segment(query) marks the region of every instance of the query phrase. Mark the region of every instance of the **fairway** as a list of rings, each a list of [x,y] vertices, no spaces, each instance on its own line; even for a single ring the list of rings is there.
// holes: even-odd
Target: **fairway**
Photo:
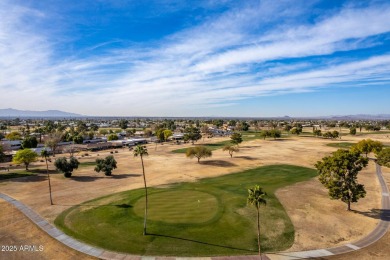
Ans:
[[[294,228],[284,209],[273,193],[281,187],[309,179],[316,176],[316,171],[308,168],[288,165],[273,165],[252,169],[215,178],[202,179],[196,182],[175,184],[161,187],[149,188],[149,212],[147,232],[148,236],[142,236],[144,203],[144,190],[140,189],[123,192],[95,199],[73,207],[65,211],[57,217],[54,223],[66,233],[94,245],[110,250],[140,255],[191,256],[240,255],[256,254],[257,247],[256,214],[255,208],[246,205],[247,189],[258,183],[268,194],[266,207],[261,208],[262,249],[269,252],[287,249],[293,244],[294,236]]]

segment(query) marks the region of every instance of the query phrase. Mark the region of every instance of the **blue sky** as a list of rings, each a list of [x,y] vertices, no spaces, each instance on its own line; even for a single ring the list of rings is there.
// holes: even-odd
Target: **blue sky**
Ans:
[[[104,116],[285,116],[313,116],[359,114],[390,114],[390,1],[302,1],[296,0],[242,1],[216,0],[180,1],[158,0],[151,1],[71,0],[1,0],[0,5],[0,108],[11,108],[31,110],[44,110],[55,109],[87,115]]]

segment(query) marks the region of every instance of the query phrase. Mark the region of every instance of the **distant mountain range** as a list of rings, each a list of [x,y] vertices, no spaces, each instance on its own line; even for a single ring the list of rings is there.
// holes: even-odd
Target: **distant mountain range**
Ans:
[[[358,115],[354,115],[336,116],[331,116],[327,117],[330,119],[339,120],[389,120],[390,118],[390,114],[380,114],[376,115],[360,114],[356,114]]]
[[[7,109],[0,109],[0,117],[5,118],[14,118],[18,117],[23,118],[67,118],[72,117],[79,118],[83,118],[87,117],[91,118],[97,116],[90,116],[73,113],[66,112],[57,110],[37,111],[24,110],[20,110],[9,108]],[[362,114],[357,114],[355,115],[338,115],[311,117],[298,117],[294,116],[274,117],[240,117],[243,119],[252,119],[256,118],[263,119],[277,119],[281,120],[302,119],[313,119],[336,120],[390,120],[390,114],[380,114],[376,115]],[[233,118],[241,118],[239,117],[214,116],[210,117],[147,117],[150,118],[226,118],[224,119]],[[106,118],[110,118],[119,118],[114,116],[113,116],[112,116]],[[133,117],[136,118],[143,118],[141,117]]]
[[[58,118],[69,117],[83,117],[83,115],[72,113],[57,110],[37,111],[24,110],[20,110],[9,108],[7,109],[0,109],[0,117],[13,117],[11,118],[20,117],[28,117],[41,118],[54,117]]]

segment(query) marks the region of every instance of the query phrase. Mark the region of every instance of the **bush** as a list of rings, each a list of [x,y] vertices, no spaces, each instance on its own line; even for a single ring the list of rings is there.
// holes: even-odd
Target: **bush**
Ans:
[[[117,168],[117,163],[113,156],[108,156],[104,159],[96,159],[96,166],[94,170],[97,172],[103,171],[104,172],[106,176],[111,176],[112,172],[113,169]]]
[[[79,163],[77,159],[73,157],[70,158],[69,161],[65,158],[67,157],[63,157],[56,159],[56,160],[54,164],[57,170],[58,170],[64,173],[64,176],[67,178],[71,177],[73,170],[78,168]]]

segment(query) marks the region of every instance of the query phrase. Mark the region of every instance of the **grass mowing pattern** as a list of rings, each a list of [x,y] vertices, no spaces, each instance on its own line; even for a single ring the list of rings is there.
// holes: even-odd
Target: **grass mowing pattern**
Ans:
[[[218,211],[219,204],[217,198],[211,194],[203,192],[191,190],[170,190],[154,193],[149,198],[149,206],[148,219],[156,221],[162,221],[168,223],[203,223],[212,219]],[[134,203],[134,213],[140,217],[143,218],[145,202],[144,197]],[[180,209],[180,214],[178,214],[178,209]]]
[[[352,146],[356,144],[357,143],[345,142],[339,142],[335,143],[331,143],[325,144],[328,146],[338,148],[344,148],[348,149],[352,147]]]
[[[215,178],[202,179],[197,182],[175,184],[164,188],[149,188],[150,196],[150,205],[158,206],[159,203],[170,205],[169,212],[163,212],[157,209],[148,208],[153,215],[148,220],[148,236],[142,236],[143,225],[142,208],[143,189],[127,191],[92,200],[73,207],[60,214],[55,220],[55,224],[66,233],[94,245],[115,251],[144,255],[187,256],[203,256],[256,254],[257,248],[256,208],[246,205],[247,189],[258,183],[268,193],[267,206],[261,208],[261,236],[262,250],[270,252],[287,249],[293,244],[294,236],[294,228],[283,207],[274,195],[275,190],[287,185],[306,180],[316,176],[316,171],[308,168],[288,165],[271,165],[252,169]],[[195,211],[189,207],[202,196],[199,200],[216,198],[218,206],[211,206],[200,203],[204,217],[196,224],[190,216],[185,216],[186,210]],[[183,216],[184,221],[177,223],[171,223],[165,219],[169,216],[178,220]],[[177,196],[189,198],[175,205]]]

